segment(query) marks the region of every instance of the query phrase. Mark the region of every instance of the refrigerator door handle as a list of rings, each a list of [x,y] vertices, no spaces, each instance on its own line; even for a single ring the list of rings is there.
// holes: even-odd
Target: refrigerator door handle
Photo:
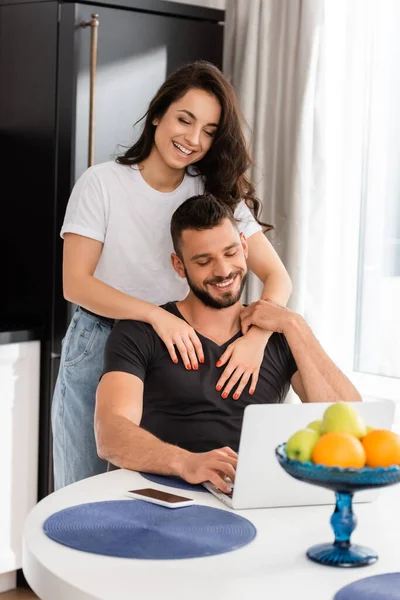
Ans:
[[[80,26],[84,28],[91,27],[91,44],[90,67],[90,91],[89,114],[89,133],[88,156],[88,167],[92,166],[94,163],[94,129],[95,125],[94,121],[95,103],[95,85],[97,62],[98,36],[99,21],[98,14],[94,13],[93,12],[91,21],[85,22],[81,22]]]

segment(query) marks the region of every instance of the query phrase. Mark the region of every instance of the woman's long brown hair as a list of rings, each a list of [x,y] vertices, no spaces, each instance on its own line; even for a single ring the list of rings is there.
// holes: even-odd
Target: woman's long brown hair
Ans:
[[[155,127],[152,120],[161,119],[171,104],[183,97],[191,89],[200,89],[214,95],[221,105],[221,118],[211,147],[202,159],[187,168],[188,175],[201,176],[207,192],[229,205],[234,210],[239,201],[243,199],[251,210],[258,223],[267,231],[274,228],[259,219],[262,205],[256,195],[254,185],[246,173],[252,162],[246,144],[242,128],[244,121],[233,87],[217,67],[205,61],[198,61],[181,67],[167,78],[153,98],[145,115],[140,120],[145,119],[144,129],[136,143],[121,156],[116,159],[118,163],[125,165],[133,165],[144,161],[149,155],[153,146]]]

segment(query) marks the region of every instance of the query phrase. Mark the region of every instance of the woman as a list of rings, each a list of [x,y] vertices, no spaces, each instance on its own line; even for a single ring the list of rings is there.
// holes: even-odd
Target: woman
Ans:
[[[60,368],[53,398],[52,413],[55,489],[105,470],[106,464],[97,457],[93,426],[96,388],[102,371],[104,346],[115,320],[134,319],[150,323],[168,348],[172,361],[182,360],[188,369],[197,369],[204,359],[201,344],[194,330],[185,322],[159,307],[168,301],[183,299],[187,293],[186,282],[177,277],[169,263],[172,246],[169,233],[170,219],[176,208],[188,198],[208,191],[231,206],[248,241],[249,251],[248,267],[264,282],[263,297],[285,305],[291,292],[290,280],[279,258],[263,234],[257,215],[260,205],[252,184],[245,174],[250,162],[241,126],[240,112],[233,88],[214,65],[201,61],[183,67],[168,77],[149,105],[142,134],[134,145],[119,159],[90,167],[76,183],[69,201],[61,234],[64,239],[63,274],[64,297],[78,305],[64,338]],[[225,399],[235,385],[235,399],[248,383],[255,389],[260,365],[269,334],[254,327],[227,349],[217,364],[226,365],[217,384]]]

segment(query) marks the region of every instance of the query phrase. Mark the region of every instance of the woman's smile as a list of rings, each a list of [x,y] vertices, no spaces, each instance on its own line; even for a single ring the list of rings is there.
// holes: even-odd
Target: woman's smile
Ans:
[[[179,153],[179,154],[184,156],[185,157],[190,157],[194,152],[194,151],[189,149],[185,146],[177,142],[174,141],[172,142],[174,147]]]

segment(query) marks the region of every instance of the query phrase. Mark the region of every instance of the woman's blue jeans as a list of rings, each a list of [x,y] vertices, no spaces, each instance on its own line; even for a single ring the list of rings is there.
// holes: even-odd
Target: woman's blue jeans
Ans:
[[[96,391],[103,368],[105,343],[111,331],[113,324],[88,313],[77,307],[73,316],[62,344],[60,367],[53,397],[51,414],[53,442],[54,488],[58,489],[85,478],[105,472],[107,468],[107,462],[98,457],[94,432],[94,419]]]

